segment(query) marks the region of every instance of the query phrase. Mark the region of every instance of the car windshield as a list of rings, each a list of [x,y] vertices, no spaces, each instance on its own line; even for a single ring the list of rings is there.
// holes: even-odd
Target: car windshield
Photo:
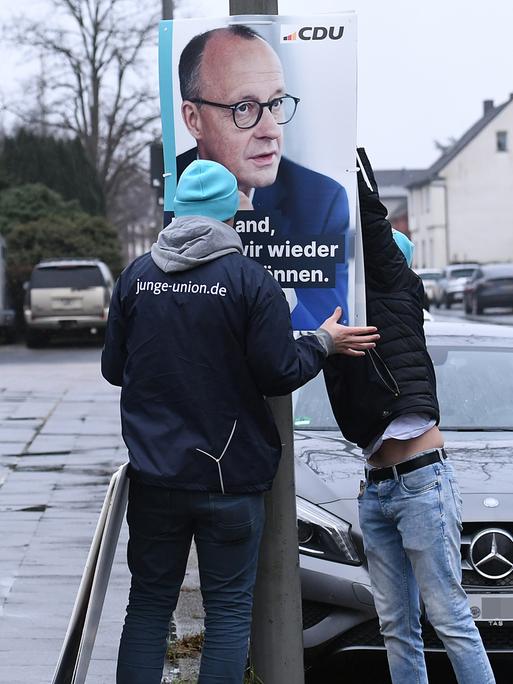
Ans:
[[[104,282],[102,274],[98,267],[90,265],[82,266],[70,266],[44,267],[35,269],[31,277],[30,284],[31,288],[71,288],[78,289],[90,287],[103,286]]]
[[[441,273],[435,272],[425,272],[420,274],[419,274],[422,280],[439,280],[441,277]]]
[[[449,275],[450,278],[467,278],[471,277],[474,273],[476,269],[477,268],[464,268],[460,269],[456,269],[451,271]]]
[[[466,338],[465,344],[452,346],[437,343],[430,345],[430,352],[434,363],[437,381],[437,391],[441,414],[440,428],[447,430],[476,431],[513,430],[513,347],[472,346]],[[294,427],[301,430],[337,430],[338,428],[332,413],[322,374],[294,393]]]

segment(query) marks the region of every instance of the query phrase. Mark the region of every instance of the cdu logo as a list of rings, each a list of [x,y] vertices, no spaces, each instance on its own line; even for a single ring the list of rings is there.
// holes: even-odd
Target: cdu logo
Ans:
[[[303,41],[316,41],[328,39],[331,40],[339,40],[343,37],[344,30],[344,26],[304,26],[300,28],[284,25],[282,28],[283,31],[280,43],[296,42],[300,40]]]

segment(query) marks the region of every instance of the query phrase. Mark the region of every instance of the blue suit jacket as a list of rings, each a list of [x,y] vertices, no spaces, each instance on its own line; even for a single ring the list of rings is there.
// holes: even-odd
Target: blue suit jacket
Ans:
[[[253,200],[254,209],[260,213],[280,211],[280,236],[287,237],[320,235],[329,233],[343,236],[343,242],[347,251],[346,237],[349,226],[349,206],[345,188],[331,178],[308,169],[283,157],[280,163],[276,180],[271,186],[255,189]],[[336,288],[296,288],[298,303],[291,315],[294,330],[315,330],[333,311],[337,305],[343,306],[344,314],[343,319],[347,324],[347,258],[344,263],[336,263]],[[197,158],[197,149],[193,148],[177,157],[177,172],[178,178],[189,164]]]

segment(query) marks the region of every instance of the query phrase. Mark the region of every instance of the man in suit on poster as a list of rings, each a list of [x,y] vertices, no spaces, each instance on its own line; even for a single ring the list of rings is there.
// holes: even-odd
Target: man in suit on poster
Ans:
[[[211,30],[196,36],[186,45],[180,57],[179,72],[183,121],[198,145],[177,157],[177,176],[196,158],[210,159],[223,164],[236,176],[241,194],[241,209],[254,210],[260,215],[271,215],[276,222],[281,240],[307,238],[317,235],[338,244],[336,271],[337,287],[296,288],[292,311],[294,329],[315,329],[318,325],[316,312],[328,310],[339,303],[347,314],[345,239],[349,224],[349,207],[345,189],[333,179],[297,164],[282,156],[284,126],[294,115],[300,99],[287,93],[280,60],[268,43],[249,27],[242,25],[232,25],[225,28]]]

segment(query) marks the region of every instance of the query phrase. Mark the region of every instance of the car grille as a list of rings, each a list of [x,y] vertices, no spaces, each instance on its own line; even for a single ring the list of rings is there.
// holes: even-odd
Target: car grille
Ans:
[[[331,613],[332,609],[330,605],[318,602],[304,600],[302,604],[303,626],[303,630],[313,627],[327,617]]]
[[[476,534],[488,528],[495,528],[513,534],[513,527],[510,522],[468,522],[463,525],[461,540],[462,585],[464,589],[475,591],[476,588],[506,590],[513,586],[513,573],[503,578],[497,579],[490,579],[484,577],[474,569],[470,559],[470,549],[472,541]]]
[[[378,619],[374,619],[357,626],[342,635],[335,645],[335,651],[355,649],[381,650],[385,648],[383,638],[379,631]],[[486,623],[476,623],[480,632],[485,647],[488,652],[513,652],[513,625],[506,624],[501,627],[493,627]],[[432,626],[428,624],[423,624],[422,633],[425,651],[445,651],[443,644],[438,638]]]
[[[494,580],[483,577],[480,574],[473,570],[468,570],[464,569],[462,572],[462,584],[465,589],[470,588],[474,589],[478,587],[487,588],[506,588],[513,587],[513,574],[501,579]]]

